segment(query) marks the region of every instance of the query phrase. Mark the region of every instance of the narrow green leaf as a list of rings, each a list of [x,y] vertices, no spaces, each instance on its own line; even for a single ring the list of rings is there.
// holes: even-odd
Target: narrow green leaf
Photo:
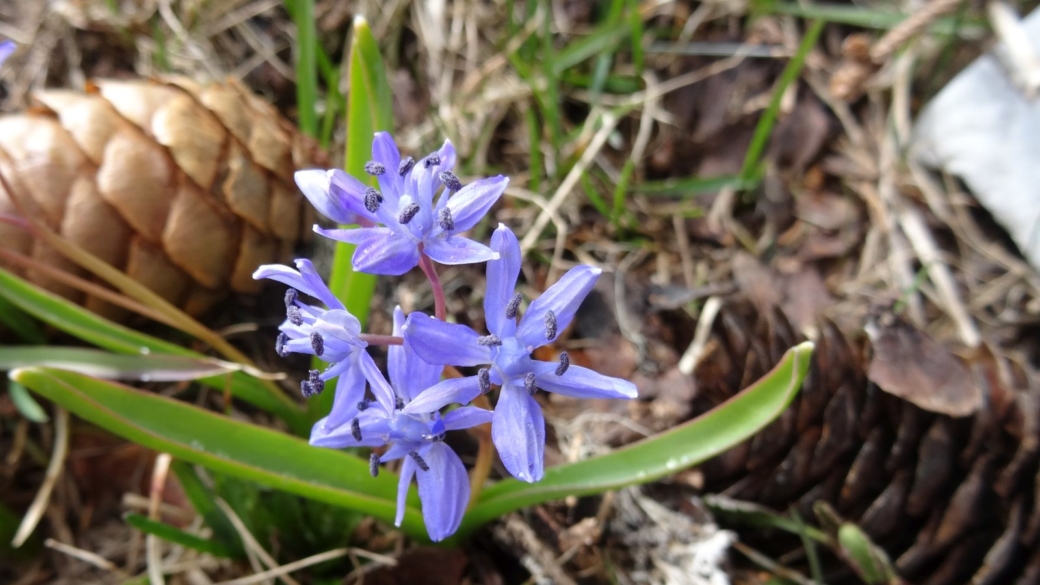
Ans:
[[[630,22],[622,19],[615,22],[599,27],[592,33],[568,45],[556,53],[552,66],[554,75],[561,75],[567,70],[594,56],[614,51],[625,37],[632,34],[632,27]]]
[[[874,544],[866,534],[857,526],[851,523],[845,523],[840,526],[837,534],[838,542],[847,557],[853,564],[853,568],[865,582],[871,585],[882,585],[891,582],[895,576],[895,572],[886,554]]]
[[[84,341],[117,353],[145,355],[155,353],[185,356],[198,359],[207,359],[203,355],[180,346],[133,330],[108,320],[51,293],[45,291],[0,268],[0,296],[34,317]],[[232,395],[280,417],[298,433],[309,432],[310,423],[299,406],[283,393],[275,393],[259,380],[242,372],[235,372],[230,375],[230,382],[227,376],[203,378],[198,382],[222,391],[230,384]]]
[[[302,439],[219,415],[179,401],[76,373],[44,368],[29,368],[12,371],[10,377],[80,417],[120,436],[151,449],[168,453],[177,458],[205,466],[216,471],[317,500],[361,511],[384,521],[393,522],[396,509],[397,477],[388,472],[372,478],[367,461],[341,451],[312,447]],[[405,533],[418,538],[426,538],[426,532],[416,504],[417,496],[413,489],[402,527]]]
[[[607,454],[583,461],[547,469],[541,482],[530,484],[513,479],[503,481],[484,490],[479,501],[465,517],[459,533],[464,536],[484,523],[513,510],[547,501],[607,491],[656,480],[702,462],[748,439],[781,413],[797,393],[808,370],[813,347],[812,342],[805,342],[789,350],[777,366],[759,381],[709,412],[689,422]]]
[[[50,419],[46,412],[32,396],[24,386],[14,381],[8,380],[8,389],[11,400],[18,411],[27,419],[36,423],[47,423]]]
[[[782,72],[768,106],[762,115],[757,124],[741,170],[740,176],[746,179],[757,174],[758,165],[768,143],[779,112],[780,105],[784,94],[789,86],[798,79],[808,54],[815,45],[825,23],[823,20],[814,20],[810,25],[795,54]]]
[[[823,531],[807,526],[800,522],[785,517],[771,509],[756,503],[732,499],[728,497],[719,495],[708,495],[703,498],[704,505],[718,518],[725,521],[748,526],[778,529],[797,535],[802,535],[824,544],[830,544],[831,540]]]
[[[46,342],[46,336],[39,324],[23,311],[19,309],[4,297],[0,296],[0,323],[7,327],[17,335],[25,342],[35,344],[42,344]]]
[[[230,558],[234,556],[231,551],[218,542],[197,536],[165,523],[153,520],[140,514],[130,513],[123,518],[130,526],[148,534],[152,534],[166,541],[184,546],[219,558]]]
[[[317,56],[318,48],[316,24],[314,17],[314,0],[294,0],[286,4],[292,4],[291,15],[297,30],[296,70],[297,103],[299,126],[302,132],[314,138],[318,138],[317,109]]]
[[[755,187],[758,182],[758,178],[744,178],[734,175],[724,175],[715,177],[692,177],[654,181],[648,181],[632,185],[630,190],[637,193],[659,196],[681,196],[690,197],[701,194],[713,193],[725,188],[732,188],[738,190],[745,190]]]
[[[242,541],[234,527],[223,511],[216,505],[216,495],[202,481],[196,472],[194,466],[184,461],[174,460],[171,467],[194,510],[202,517],[206,524],[213,532],[215,538],[237,558],[245,555]]]
[[[69,370],[105,379],[146,381],[177,381],[192,380],[224,374],[237,370],[236,364],[213,359],[159,354],[116,354],[105,351],[87,348],[51,346],[15,346],[0,348],[0,372],[21,367],[40,366]]]

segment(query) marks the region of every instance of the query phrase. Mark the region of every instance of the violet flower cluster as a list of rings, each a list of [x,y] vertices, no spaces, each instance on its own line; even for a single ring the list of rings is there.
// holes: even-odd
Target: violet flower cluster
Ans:
[[[487,246],[463,235],[480,221],[503,194],[509,179],[500,175],[463,185],[453,171],[457,156],[450,142],[418,161],[402,155],[387,133],[376,133],[366,173],[376,178],[378,190],[338,169],[299,171],[295,181],[320,214],[340,224],[357,224],[350,229],[313,229],[325,237],[357,245],[352,261],[354,270],[383,275],[402,275],[418,265],[430,280],[435,300],[435,316],[394,309],[392,336],[362,334],[359,322],[330,291],[307,259],[296,260],[296,269],[278,265],[260,266],[253,277],[276,280],[290,287],[285,297],[287,319],[281,324],[276,349],[283,357],[293,352],[316,355],[331,364],[325,371],[312,370],[300,386],[305,398],[323,392],[326,383],[338,376],[332,410],[312,428],[311,445],[330,448],[371,447],[370,472],[376,476],[382,463],[401,459],[396,525],[402,522],[407,494],[413,475],[417,480],[424,519],[431,539],[438,542],[457,531],[470,497],[470,481],[460,458],[444,441],[446,433],[491,422],[492,441],[507,472],[525,482],[540,481],[544,468],[545,422],[535,393],[540,390],[581,398],[635,398],[635,385],[573,364],[565,351],[551,362],[532,359],[533,350],[553,342],[567,327],[601,272],[584,264],[571,270],[524,309],[524,297],[515,290],[522,260],[518,239],[505,225],[499,225]],[[446,320],[444,296],[433,262],[450,265],[486,262],[485,334]],[[388,378],[384,376],[367,351],[368,345],[388,345]],[[480,395],[490,394],[498,386],[494,411],[468,405]],[[444,366],[476,368],[476,375],[441,379]],[[299,293],[320,301],[324,306],[308,304]]]

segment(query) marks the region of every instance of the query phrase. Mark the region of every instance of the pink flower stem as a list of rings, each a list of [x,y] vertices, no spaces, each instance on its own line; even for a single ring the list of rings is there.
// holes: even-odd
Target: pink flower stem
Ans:
[[[446,321],[446,305],[443,287],[438,276],[432,261],[423,251],[420,244],[420,259],[419,266],[427,277],[430,282],[434,297],[435,305],[435,317],[440,320]]]
[[[359,335],[360,339],[371,345],[389,346],[390,345],[403,345],[403,338],[398,336],[363,333]]]

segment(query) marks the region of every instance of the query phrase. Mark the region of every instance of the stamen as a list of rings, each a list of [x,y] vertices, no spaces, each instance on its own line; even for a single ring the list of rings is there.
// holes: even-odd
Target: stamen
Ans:
[[[411,203],[401,211],[398,218],[398,222],[403,225],[408,224],[417,214],[420,210],[418,203]]]
[[[357,405],[357,408],[359,412],[363,412],[364,411],[369,407],[370,403],[367,399],[362,399],[364,400],[359,401]]]
[[[314,352],[316,356],[321,357],[324,352],[324,344],[322,336],[317,332],[312,332],[310,336],[311,345]]]
[[[309,371],[309,378],[308,382],[310,385],[313,395],[321,394],[325,387],[325,382],[320,377],[320,372],[315,369]]]
[[[294,325],[299,326],[303,324],[302,316],[299,307],[292,305],[287,305],[287,317],[290,322]]]
[[[441,165],[441,159],[437,153],[432,153],[426,157],[423,161],[424,168],[429,168],[432,166]]]
[[[429,466],[419,454],[415,451],[410,451],[408,454],[415,462],[419,468],[423,471],[429,471]]]
[[[402,398],[398,397],[395,397],[395,410],[401,410],[404,408],[405,404]]]
[[[403,176],[409,172],[413,168],[415,164],[415,160],[410,156],[401,160],[399,164],[398,172],[400,176]]]
[[[451,212],[449,208],[446,207],[438,211],[438,222],[441,228],[446,232],[454,232],[455,226]]]
[[[284,296],[284,302],[287,309],[294,304],[297,299],[298,295],[297,290],[293,288],[288,288]]]
[[[522,295],[518,292],[514,294],[514,295],[509,302],[506,309],[506,315],[507,319],[514,319],[517,315],[520,305],[522,301]]]
[[[551,310],[547,310],[545,317],[546,339],[551,341],[557,336],[557,321],[555,313]]]
[[[280,332],[276,338],[275,347],[276,352],[280,357],[285,358],[291,353],[285,348],[285,344],[289,341],[288,336],[284,332]]]
[[[380,456],[374,453],[370,454],[369,468],[372,477],[376,477],[378,476],[380,460]]]
[[[374,161],[370,161],[365,164],[364,169],[367,174],[374,176],[380,176],[385,174],[386,170],[385,166],[378,162]]]
[[[462,186],[461,182],[455,174],[449,171],[440,172],[439,178],[448,190],[455,192],[461,190]]]
[[[356,442],[362,442],[362,436],[360,426],[360,422],[358,418],[353,418],[351,425],[351,433]]]
[[[378,211],[380,204],[384,200],[381,194],[374,188],[370,187],[366,189],[364,197],[364,205],[367,210],[372,213],[376,213]]]
[[[535,376],[534,372],[530,372],[525,376],[524,383],[524,387],[528,394],[533,396],[537,390]]]
[[[315,393],[312,386],[310,382],[306,380],[302,380],[300,384],[301,389],[301,393],[304,398],[308,398],[312,397]]]
[[[478,386],[481,394],[486,394],[490,392],[491,388],[490,376],[488,368],[482,368],[478,370]]]
[[[486,347],[501,346],[503,343],[500,338],[493,334],[490,334],[486,336],[482,336],[478,338],[478,344]]]
[[[569,354],[565,351],[559,355],[560,362],[558,366],[555,371],[556,376],[562,376],[566,372],[570,365]]]

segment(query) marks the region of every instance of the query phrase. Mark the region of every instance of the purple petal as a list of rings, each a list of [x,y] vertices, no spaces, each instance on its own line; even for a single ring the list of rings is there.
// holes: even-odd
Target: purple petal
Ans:
[[[316,233],[334,240],[358,245],[375,240],[379,240],[389,238],[394,236],[394,232],[386,227],[377,227],[342,229],[326,229],[319,226],[315,225],[313,229]]]
[[[381,446],[386,444],[385,438],[390,432],[389,420],[381,413],[366,411],[358,415],[362,438],[360,442],[353,437],[352,421],[345,424],[333,427],[327,424],[327,418],[321,419],[313,426],[309,442],[313,446],[331,448],[366,447],[374,447]]]
[[[447,413],[443,418],[443,420],[446,430],[460,430],[469,428],[491,422],[493,418],[493,412],[482,408],[468,406],[464,406]]]
[[[386,132],[376,132],[372,145],[372,154],[373,160],[382,164],[386,169],[386,173],[377,177],[383,196],[396,207],[397,202],[401,194],[400,190],[403,183],[398,171],[401,159],[399,150],[392,136]]]
[[[365,377],[360,367],[351,367],[338,377],[335,392],[333,405],[329,414],[326,418],[326,430],[330,431],[342,425],[349,424],[352,419],[358,415],[357,405],[365,396]]]
[[[2,64],[10,55],[14,53],[16,49],[16,44],[12,41],[8,40],[6,41],[0,42],[0,64]]]
[[[421,359],[429,363],[440,365],[471,366],[490,363],[491,359],[490,349],[478,344],[479,335],[471,329],[463,325],[444,322],[419,312],[413,312],[408,317],[403,328],[404,337]]]
[[[451,378],[440,382],[430,387],[416,396],[413,400],[406,405],[402,412],[412,414],[424,414],[436,412],[445,406],[453,403],[466,404],[472,401],[480,392],[478,379],[474,376],[459,378]]]
[[[408,403],[422,392],[438,383],[443,370],[442,366],[428,363],[417,356],[407,339],[403,346],[391,345],[388,350],[388,370],[390,382],[398,396]],[[399,306],[394,309],[393,322],[393,336],[402,336],[405,317]]]
[[[346,206],[348,197],[339,192],[332,189],[330,180],[336,171],[330,170],[311,169],[296,172],[294,176],[297,186],[312,205],[320,214],[340,224],[351,224],[357,222],[355,212]]]
[[[419,254],[416,242],[406,237],[394,235],[383,239],[371,239],[358,245],[352,259],[353,266],[356,271],[380,275],[398,276],[404,274],[416,266],[419,260]]]
[[[356,178],[339,169],[329,170],[329,193],[338,206],[358,216],[366,218],[374,223],[378,223],[378,217],[367,209],[364,203],[367,186]],[[357,223],[356,217],[350,221],[341,221],[325,213],[326,216],[336,220],[339,224],[346,224]]]
[[[417,447],[414,443],[405,441],[395,441],[389,448],[379,459],[381,463],[385,463],[399,459],[406,456],[408,452],[416,449]]]
[[[437,176],[439,177],[440,172],[453,170],[457,160],[457,154],[450,140],[446,139],[442,146],[438,151],[441,162],[438,168]]]
[[[492,440],[506,469],[516,478],[531,483],[540,480],[543,475],[545,436],[544,419],[539,405],[525,390],[507,385],[503,387],[494,412],[492,426]]]
[[[395,526],[400,527],[407,505],[407,495],[411,480],[417,469],[415,461],[410,457],[404,457],[401,465],[397,497],[397,508],[395,520]]]
[[[325,312],[313,325],[313,331],[321,334],[324,339],[326,348],[330,348],[336,351],[350,352],[354,349],[366,347],[367,343],[360,339],[361,325],[358,319],[345,310],[341,309],[334,309]]]
[[[482,179],[464,186],[458,193],[451,196],[447,203],[447,208],[450,209],[456,232],[466,231],[474,227],[502,195],[509,181],[507,177],[499,175],[499,176]]]
[[[396,401],[393,390],[386,381],[382,373],[367,352],[361,350],[359,360],[359,367],[365,378],[369,381],[370,388],[377,401],[387,415],[393,413]]]
[[[587,265],[580,265],[571,269],[557,282],[548,288],[541,296],[530,303],[518,326],[517,335],[526,346],[539,347],[547,343],[545,318],[548,311],[552,310],[555,314],[558,334],[568,326],[581,303],[594,286],[601,270]]]
[[[456,265],[483,262],[495,259],[498,255],[488,247],[462,236],[449,236],[448,238],[436,237],[424,239],[424,252],[432,259],[440,264],[451,265]]]
[[[280,265],[261,265],[253,274],[253,279],[271,279],[297,289],[301,292],[320,300],[331,309],[344,309],[343,305],[331,292],[325,284],[311,262],[306,259],[297,259],[295,262],[298,270],[294,270],[286,266]]]
[[[505,224],[500,224],[491,237],[491,249],[499,254],[499,258],[488,262],[484,306],[486,323],[489,331],[503,338],[511,336],[515,333],[516,319],[506,319],[506,307],[514,295],[517,279],[520,271],[522,257],[518,240],[510,229]]]
[[[558,364],[545,362],[535,362],[536,382],[538,387],[546,391],[577,398],[593,398],[632,399],[637,397],[637,388],[632,382],[618,378],[606,376],[587,368],[574,365],[570,365],[562,376],[555,373]]]
[[[468,476],[462,462],[452,449],[442,442],[435,442],[422,455],[429,468],[428,471],[417,471],[417,477],[419,496],[422,503],[422,512],[429,536],[434,541],[440,541],[454,533],[458,528],[469,500],[470,492]]]

